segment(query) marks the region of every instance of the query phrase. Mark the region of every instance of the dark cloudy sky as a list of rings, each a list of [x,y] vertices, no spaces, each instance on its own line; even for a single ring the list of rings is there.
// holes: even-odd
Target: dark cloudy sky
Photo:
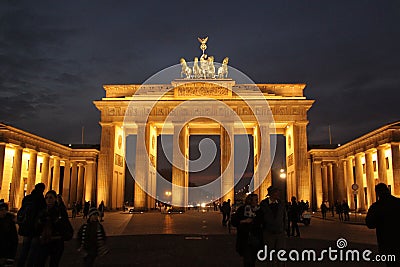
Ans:
[[[3,1],[0,5],[0,121],[61,143],[79,143],[81,139],[81,126],[85,127],[85,142],[90,143],[100,143],[99,113],[91,102],[104,96],[103,84],[141,83],[152,75],[166,67],[179,63],[180,56],[190,59],[200,54],[197,36],[209,36],[207,52],[219,61],[226,56],[230,56],[230,65],[242,71],[257,83],[308,83],[305,91],[306,97],[317,100],[309,113],[309,143],[328,143],[328,125],[331,125],[334,142],[342,143],[387,123],[399,120],[400,72],[400,1],[264,1],[40,1]]]

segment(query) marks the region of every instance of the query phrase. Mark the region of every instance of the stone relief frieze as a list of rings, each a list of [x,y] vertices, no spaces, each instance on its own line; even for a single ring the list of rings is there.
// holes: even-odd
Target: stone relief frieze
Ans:
[[[180,115],[185,116],[189,115],[204,116],[218,116],[231,115],[233,111],[238,115],[268,115],[272,113],[274,116],[285,115],[306,116],[308,108],[300,106],[293,107],[289,106],[283,106],[257,107],[253,110],[248,106],[243,105],[243,106],[238,105],[232,106],[230,110],[224,109],[220,110],[208,105],[196,107],[192,107],[189,109],[181,109],[177,111],[174,106],[165,106],[162,102],[159,106],[151,107],[108,107],[102,112],[105,117],[143,116],[149,114],[153,116],[167,116],[171,113],[174,115]],[[269,110],[270,107],[271,113]]]
[[[175,88],[175,95],[179,97],[200,96],[208,97],[221,96],[229,96],[231,95],[231,91],[227,88],[210,83],[191,83],[187,84],[181,85]]]

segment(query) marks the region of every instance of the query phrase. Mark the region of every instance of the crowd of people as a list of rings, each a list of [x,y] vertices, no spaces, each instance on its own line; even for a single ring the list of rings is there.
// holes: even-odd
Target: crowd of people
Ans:
[[[272,185],[268,190],[267,198],[263,200],[258,205],[258,195],[253,193],[247,195],[244,204],[237,209],[231,220],[232,225],[237,227],[236,250],[242,257],[244,266],[255,266],[257,252],[266,244],[269,250],[273,249],[278,250],[286,247],[286,236],[290,235],[288,220],[288,211],[286,203],[280,199],[280,190]],[[294,205],[291,210],[294,211]],[[293,226],[295,229],[296,222]],[[292,199],[294,204],[295,199]]]
[[[339,216],[339,220],[342,221],[349,221],[350,219],[349,215],[350,209],[350,208],[346,200],[344,200],[341,202],[338,200],[336,200],[335,203],[328,204],[330,203],[328,201],[324,201],[321,205],[320,207],[323,220],[327,218],[328,211],[329,212],[330,210],[333,218],[335,215],[335,211],[338,216]]]
[[[21,207],[16,216],[8,211],[8,204],[0,199],[0,266],[45,266],[48,261],[48,266],[58,266],[64,250],[64,242],[71,240],[74,234],[74,230],[69,220],[66,207],[61,196],[53,190],[45,191],[44,183],[38,183],[30,194],[23,198]],[[286,248],[287,237],[300,237],[300,230],[298,226],[302,213],[309,209],[308,202],[300,201],[299,203],[294,195],[289,203],[281,200],[281,192],[277,187],[269,186],[267,197],[260,202],[256,193],[248,194],[243,204],[231,215],[232,206],[229,199],[219,207],[223,215],[222,225],[226,226],[228,222],[237,228],[236,245],[236,251],[243,257],[243,266],[255,266],[258,252],[267,244],[268,249],[277,251]],[[397,243],[400,238],[400,232],[394,230],[400,218],[399,213],[394,211],[400,210],[400,199],[392,196],[386,184],[380,183],[375,188],[378,200],[369,209],[366,218],[366,225],[370,228],[376,230],[379,252],[388,255],[395,255],[396,259],[400,259],[400,254]],[[83,209],[83,216],[86,220],[79,229],[77,236],[77,253],[82,256],[82,262],[84,266],[93,266],[97,257],[108,253],[108,249],[105,244],[106,235],[101,222],[104,215],[104,202],[100,203],[99,208],[90,205],[90,202],[86,202]],[[332,206],[341,220],[348,220],[348,207],[347,202],[337,202]],[[322,203],[321,210],[325,219],[329,208],[326,203]],[[17,258],[18,235],[22,236],[22,244]],[[274,259],[273,265],[278,266],[282,263]],[[388,262],[387,266],[397,266],[397,262],[392,263]]]
[[[237,227],[236,244],[236,250],[243,259],[243,266],[254,266],[257,258],[257,254],[266,244],[269,251],[273,250],[277,251],[286,247],[286,237],[300,237],[300,231],[298,225],[301,214],[309,208],[303,201],[298,202],[295,196],[293,196],[290,203],[286,203],[280,199],[280,190],[272,186],[268,188],[268,197],[259,203],[257,194],[248,194],[243,205],[241,205],[231,217],[231,221],[233,226]],[[379,252],[386,255],[395,255],[397,261],[393,262],[386,262],[387,266],[398,266],[398,262],[400,258],[400,252],[397,245],[400,238],[400,232],[393,229],[397,229],[396,225],[400,220],[400,213],[394,211],[400,210],[400,199],[392,196],[386,184],[381,183],[374,187],[379,201],[372,204],[368,211],[366,218],[366,225],[370,228],[376,230]],[[326,218],[326,214],[330,209],[334,215],[335,210],[339,217],[340,221],[349,221],[349,207],[346,201],[341,202],[337,201],[329,210],[329,206],[325,202],[320,205],[324,220]],[[283,263],[276,260],[270,263],[274,266],[283,266]]]
[[[18,211],[16,216],[9,212],[7,203],[0,199],[0,266],[47,266],[58,266],[64,251],[64,242],[69,241],[73,238],[74,231],[68,216],[67,209],[64,203],[61,195],[57,194],[55,190],[50,190],[45,193],[45,183],[38,183],[30,194],[23,198],[21,207]],[[96,207],[88,207],[84,219],[88,220],[80,227],[77,237],[78,243],[77,247],[79,252],[82,256],[84,266],[93,266],[95,260],[97,256],[106,254],[108,250],[105,245],[105,234],[104,229],[100,222],[104,208],[104,202],[98,207],[103,211],[99,211]],[[17,258],[18,235],[22,236],[22,245]]]

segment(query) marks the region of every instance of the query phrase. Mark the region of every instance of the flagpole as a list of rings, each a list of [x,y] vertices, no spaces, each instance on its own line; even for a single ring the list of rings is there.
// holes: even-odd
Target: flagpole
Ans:
[[[81,141],[83,145],[84,143],[84,126],[82,126],[81,138],[82,140]]]
[[[332,140],[331,129],[330,125],[328,125],[329,137],[329,144],[332,144]]]

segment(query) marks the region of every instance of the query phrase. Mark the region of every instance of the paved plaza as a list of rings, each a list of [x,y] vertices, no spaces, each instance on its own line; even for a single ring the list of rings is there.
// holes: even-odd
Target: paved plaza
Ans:
[[[166,214],[154,212],[131,214],[119,212],[111,212],[107,213],[103,224],[108,235],[107,244],[111,252],[96,261],[96,266],[228,266],[242,266],[241,259],[235,251],[235,231],[229,233],[227,228],[221,226],[221,213],[213,211],[205,212],[189,211],[182,214]],[[375,231],[367,229],[365,225],[346,223],[341,223],[335,220],[322,220],[315,214],[309,227],[300,224],[301,238],[288,238],[288,248],[312,248],[318,251],[329,247],[336,248],[336,242],[339,237],[347,240],[349,249],[368,249],[376,253],[377,248],[376,244]],[[81,259],[76,250],[78,245],[75,239],[66,243],[65,250],[60,266],[81,266]],[[385,266],[381,264],[355,262],[349,263],[324,261],[323,263],[311,263],[307,262],[299,263],[288,262],[286,266],[361,266]],[[76,231],[84,221],[81,216],[71,220]],[[256,266],[266,266],[266,263],[259,262]]]

